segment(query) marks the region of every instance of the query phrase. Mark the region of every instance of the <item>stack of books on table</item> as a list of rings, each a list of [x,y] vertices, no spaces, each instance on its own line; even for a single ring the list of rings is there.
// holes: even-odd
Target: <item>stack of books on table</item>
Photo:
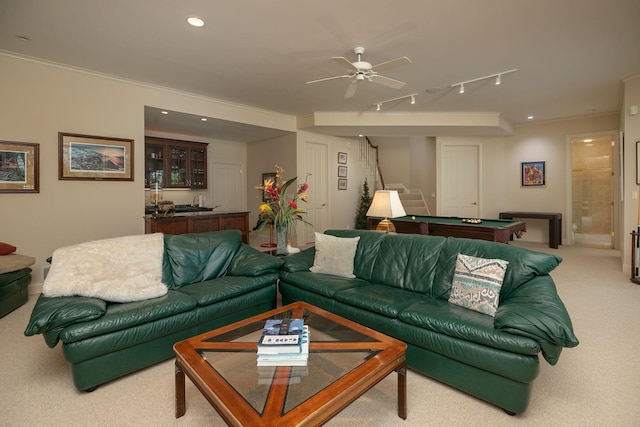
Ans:
[[[262,334],[258,343],[257,360],[257,366],[306,366],[309,352],[309,340],[310,336],[308,328],[303,322],[303,319],[270,319],[266,321]]]

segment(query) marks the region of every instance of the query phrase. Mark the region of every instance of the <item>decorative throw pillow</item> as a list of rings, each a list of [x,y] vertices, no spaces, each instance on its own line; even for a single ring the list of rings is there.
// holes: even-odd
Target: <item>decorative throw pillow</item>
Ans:
[[[462,254],[458,254],[449,302],[463,307],[489,315],[494,317],[499,303],[499,295],[507,268],[508,262],[500,259],[486,259]]]
[[[16,247],[6,243],[0,242],[0,255],[7,255],[12,253],[16,251]]]
[[[351,278],[355,278],[353,272],[355,255],[360,237],[346,238],[342,238],[315,232],[315,253],[314,264],[309,270],[314,273],[322,273]]]

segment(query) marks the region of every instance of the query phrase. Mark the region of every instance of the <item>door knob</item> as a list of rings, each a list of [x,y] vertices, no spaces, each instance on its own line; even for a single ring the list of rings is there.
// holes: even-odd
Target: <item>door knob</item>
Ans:
[[[474,205],[478,205],[477,204],[476,202],[474,202],[470,204]]]

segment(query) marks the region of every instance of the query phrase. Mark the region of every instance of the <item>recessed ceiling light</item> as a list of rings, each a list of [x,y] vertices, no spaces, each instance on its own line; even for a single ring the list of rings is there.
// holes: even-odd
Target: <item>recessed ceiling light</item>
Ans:
[[[161,111],[161,114],[165,115],[170,114],[166,111]]]
[[[204,118],[199,119],[204,122],[205,122],[209,119],[203,117]]]
[[[204,20],[198,17],[194,16],[191,16],[187,18],[187,22],[191,25],[195,27],[203,27],[205,24]]]
[[[526,118],[529,120],[531,120],[535,117],[531,115],[530,115]]]

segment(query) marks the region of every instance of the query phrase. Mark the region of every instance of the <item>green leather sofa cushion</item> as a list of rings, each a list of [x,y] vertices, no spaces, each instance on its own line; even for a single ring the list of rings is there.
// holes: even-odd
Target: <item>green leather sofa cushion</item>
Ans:
[[[427,236],[411,234],[388,234],[381,244],[374,267],[371,282],[379,283],[428,295],[430,296],[440,252],[447,239],[439,236]]]
[[[64,328],[77,322],[86,322],[103,316],[106,311],[106,302],[100,299],[83,297],[62,297],[48,298],[40,295],[31,314],[30,320],[24,333],[27,336],[43,333],[46,344],[53,349],[59,340],[59,334]]]
[[[346,289],[362,287],[368,285],[367,281],[356,278],[348,278],[320,273],[313,273],[309,271],[301,271],[296,273],[292,273],[285,271],[280,271],[280,280],[286,282],[293,284],[299,288],[331,298],[338,292]]]
[[[60,339],[65,343],[75,342],[99,335],[105,335],[117,331],[129,329],[136,326],[149,323],[161,319],[192,310],[197,304],[195,300],[189,296],[179,292],[170,290],[166,295],[157,298],[125,303],[116,303],[108,304],[106,312],[103,316],[90,322],[76,323],[65,328],[60,334]]]
[[[295,272],[308,271],[313,264],[315,255],[315,247],[310,247],[298,253],[289,255],[284,258],[284,265],[280,268],[280,272],[287,272],[291,273]]]
[[[415,292],[399,289],[382,284],[369,284],[369,285],[353,289],[349,289],[335,293],[335,300],[356,307],[361,308],[391,318],[397,318],[399,313],[413,302],[418,295]]]
[[[241,245],[239,249],[233,258],[226,273],[231,276],[245,276],[252,277],[270,273],[276,273],[278,269],[284,262],[282,259],[269,255],[247,245]]]
[[[242,243],[240,230],[227,230],[222,231],[173,235],[164,234],[165,254],[163,265],[163,282],[171,289],[175,289],[187,284],[195,283],[223,276]]]
[[[511,292],[508,299],[501,303],[495,318],[495,328],[508,333],[532,338],[539,342],[544,357],[550,364],[556,365],[563,347],[576,347],[579,342],[573,331],[572,323],[565,306],[557,294],[556,288],[550,276],[538,276]]]
[[[269,273],[255,277],[226,276],[182,287],[177,291],[189,296],[200,306],[206,306],[221,301],[237,297],[241,295],[253,292],[260,288],[274,285],[277,279],[277,273]]]
[[[452,284],[455,269],[455,265],[458,253],[479,257],[501,259],[509,262],[500,294],[500,302],[508,300],[510,294],[520,286],[536,276],[546,275],[561,263],[562,259],[560,257],[500,243],[491,242],[474,239],[466,239],[449,237],[442,248],[439,259],[433,287],[433,297],[448,300]]]
[[[434,299],[423,296],[415,296],[415,302],[402,310],[398,317],[403,322],[449,336],[508,351],[528,355],[537,355],[540,351],[540,346],[535,340],[497,330],[494,326],[494,318],[490,316],[448,303],[447,301]]]

